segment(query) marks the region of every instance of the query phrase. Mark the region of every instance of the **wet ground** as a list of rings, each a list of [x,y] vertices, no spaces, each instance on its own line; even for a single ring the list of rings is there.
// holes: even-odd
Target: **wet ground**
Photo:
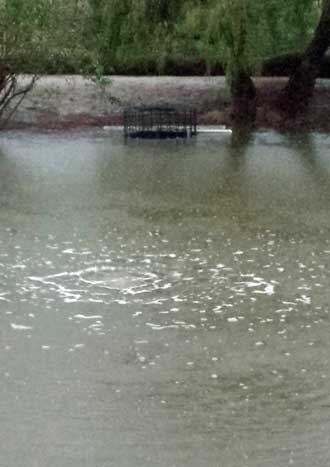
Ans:
[[[88,131],[84,134],[54,134],[2,133],[0,144],[0,446],[0,464],[9,467],[127,467],[162,466],[279,467],[291,465],[324,467],[330,463],[330,342],[329,338],[330,188],[330,137],[325,135],[283,135],[267,132],[240,137],[227,135],[201,136],[195,141],[129,142],[125,145],[120,135]]]

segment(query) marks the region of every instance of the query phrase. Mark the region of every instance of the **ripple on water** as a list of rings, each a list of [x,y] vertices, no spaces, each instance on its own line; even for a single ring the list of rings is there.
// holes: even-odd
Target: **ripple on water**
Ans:
[[[301,246],[301,242],[285,239],[268,231],[246,239],[244,246],[231,239],[221,238],[221,242],[211,239],[201,245],[201,239],[196,237],[174,249],[172,243],[160,237],[149,236],[143,247],[137,248],[135,242],[120,240],[120,249],[109,248],[105,240],[99,243],[94,251],[79,242],[75,245],[70,242],[61,243],[48,238],[47,249],[43,251],[38,243],[37,258],[28,255],[20,248],[15,251],[14,261],[10,264],[3,259],[3,266],[0,270],[3,279],[0,301],[11,301],[12,292],[7,287],[14,277],[17,285],[16,296],[23,303],[44,303],[48,310],[61,303],[68,307],[87,304],[91,306],[89,313],[72,313],[73,322],[92,321],[85,329],[107,332],[103,321],[115,307],[123,307],[136,324],[157,332],[192,331],[199,329],[222,332],[227,327],[237,324],[237,332],[261,333],[261,326],[268,327],[271,336],[276,335],[284,340],[289,334],[290,322],[296,319],[299,312],[300,326],[306,329],[320,325],[328,311],[325,307],[319,291],[325,288],[330,276],[323,260],[328,249],[305,256],[304,261],[296,258]],[[99,307],[108,306],[101,315]],[[39,268],[47,274],[35,274]],[[66,270],[58,270],[63,264],[67,266]],[[267,335],[259,341],[267,342]],[[290,287],[286,277],[290,277]]]

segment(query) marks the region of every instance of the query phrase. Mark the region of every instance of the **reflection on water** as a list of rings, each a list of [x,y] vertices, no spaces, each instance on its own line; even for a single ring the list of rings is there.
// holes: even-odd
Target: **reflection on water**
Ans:
[[[271,133],[198,137],[197,142],[130,142],[125,145],[119,136],[92,133],[84,135],[37,135],[10,133],[2,135],[0,159],[0,332],[1,388],[0,392],[2,464],[8,466],[195,466],[324,466],[330,464],[329,437],[329,288],[330,230],[330,137],[323,135],[282,135]]]

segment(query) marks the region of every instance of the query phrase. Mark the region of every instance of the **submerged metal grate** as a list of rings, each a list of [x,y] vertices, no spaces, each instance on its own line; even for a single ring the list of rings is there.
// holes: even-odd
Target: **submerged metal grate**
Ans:
[[[138,138],[162,139],[169,138],[186,138],[197,134],[197,113],[195,109],[177,109],[170,107],[136,107],[124,110],[124,133],[125,137]]]

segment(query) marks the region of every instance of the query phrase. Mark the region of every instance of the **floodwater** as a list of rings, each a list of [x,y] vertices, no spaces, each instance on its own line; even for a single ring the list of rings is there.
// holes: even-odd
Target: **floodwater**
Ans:
[[[125,145],[121,136],[99,131],[71,134],[1,133],[0,148],[0,465],[8,467],[202,467],[279,467],[295,465],[302,467],[323,467],[330,464],[330,328],[329,324],[330,246],[330,136],[318,134],[304,135],[283,135],[267,132],[238,137],[229,135],[199,136],[196,141],[129,142]]]

